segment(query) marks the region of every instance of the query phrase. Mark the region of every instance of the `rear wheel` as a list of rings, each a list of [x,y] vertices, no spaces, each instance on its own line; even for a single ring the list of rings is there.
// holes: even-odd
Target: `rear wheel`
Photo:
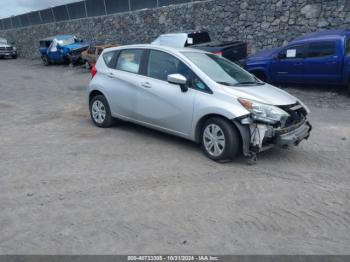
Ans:
[[[201,134],[201,145],[203,150],[207,157],[215,161],[225,161],[234,159],[237,155],[239,151],[240,147],[240,138],[238,132],[235,127],[226,120],[222,118],[218,117],[214,117],[209,119],[204,123]]]
[[[106,99],[103,95],[98,95],[94,97],[93,97],[90,102],[90,112],[91,118],[96,126],[103,128],[107,128],[112,126],[113,122],[113,117],[112,119],[110,108],[108,103]]]

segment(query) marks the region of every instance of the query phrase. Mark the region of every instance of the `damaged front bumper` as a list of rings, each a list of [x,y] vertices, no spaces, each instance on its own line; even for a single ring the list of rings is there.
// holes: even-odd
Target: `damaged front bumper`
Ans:
[[[251,156],[276,146],[284,148],[291,146],[297,146],[300,142],[309,138],[312,127],[306,118],[301,121],[300,122],[284,128],[276,127],[265,123],[261,123],[255,122],[250,116],[239,120],[235,119],[234,122],[240,133],[242,138],[243,150],[243,154],[246,156]]]

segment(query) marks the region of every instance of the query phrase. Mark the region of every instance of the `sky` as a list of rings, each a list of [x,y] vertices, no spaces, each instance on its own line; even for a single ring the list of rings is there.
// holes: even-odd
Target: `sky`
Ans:
[[[3,18],[9,17],[13,15],[17,15],[22,14],[28,12],[35,11],[43,9],[68,3],[80,1],[78,0],[0,0],[0,19]]]

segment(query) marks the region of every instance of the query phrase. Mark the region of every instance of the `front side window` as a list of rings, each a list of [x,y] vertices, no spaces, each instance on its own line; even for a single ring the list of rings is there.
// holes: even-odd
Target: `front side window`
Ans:
[[[283,50],[279,53],[279,59],[297,59],[304,58],[305,56],[305,45],[298,45],[296,46],[291,46]]]
[[[336,46],[335,42],[314,42],[316,43],[311,43],[309,46],[307,57],[310,58],[315,58],[329,56],[336,55]]]
[[[147,76],[161,80],[166,81],[169,74],[181,74],[187,78],[189,78],[191,71],[187,66],[178,59],[171,55],[164,52],[151,50],[150,53],[148,63],[147,72]]]
[[[139,49],[132,49],[128,50],[122,50],[120,54],[117,62],[117,66],[116,69],[128,72],[135,73],[139,73],[139,69],[140,69],[142,55],[143,51]]]
[[[147,72],[147,76],[161,80],[166,81],[169,74],[180,74],[184,76],[188,81],[188,87],[201,91],[210,92],[210,91],[204,82],[197,77],[190,68],[181,61],[175,57],[162,51],[158,51],[152,50],[150,53],[148,63]]]
[[[237,85],[252,84],[260,84],[256,78],[237,65],[226,59],[216,55],[212,54],[196,52],[183,52],[183,54],[199,68],[203,72],[210,77],[210,78],[218,83],[229,86]]]

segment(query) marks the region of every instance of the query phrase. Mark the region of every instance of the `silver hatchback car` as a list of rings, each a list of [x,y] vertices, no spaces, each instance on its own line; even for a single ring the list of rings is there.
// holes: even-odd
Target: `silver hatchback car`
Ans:
[[[92,78],[87,93],[91,117],[96,126],[104,128],[108,127],[123,120],[132,122],[191,140],[200,143],[205,154],[211,159],[217,161],[224,161],[231,160],[240,153],[246,156],[255,157],[257,153],[276,145],[283,147],[297,145],[303,140],[308,138],[312,129],[307,118],[309,110],[301,101],[282,90],[261,81],[235,64],[217,55],[188,48],[182,49],[151,45],[133,45],[106,49],[99,58],[95,66],[92,70]]]

